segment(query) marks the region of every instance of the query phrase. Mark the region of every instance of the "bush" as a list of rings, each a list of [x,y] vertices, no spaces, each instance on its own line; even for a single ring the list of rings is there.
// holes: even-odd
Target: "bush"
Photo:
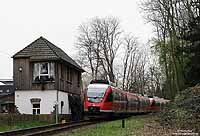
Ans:
[[[165,113],[162,113],[160,119],[161,124],[165,126],[175,127],[179,129],[190,129],[200,133],[200,85],[196,85],[198,86],[188,88],[184,90],[177,95],[174,100],[167,108]]]
[[[84,109],[83,106],[83,102],[80,97],[81,96],[75,95],[69,95],[69,104],[71,111],[71,120],[76,121],[81,120],[83,117],[83,113]]]

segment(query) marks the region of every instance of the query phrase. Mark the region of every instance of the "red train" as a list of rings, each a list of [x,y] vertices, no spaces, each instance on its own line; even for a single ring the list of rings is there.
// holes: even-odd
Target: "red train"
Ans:
[[[85,92],[84,97],[84,110],[88,115],[90,117],[102,117],[110,115],[112,116],[115,115],[127,115],[135,113],[141,113],[154,112],[163,111],[163,107],[170,101],[160,98],[151,98],[145,97],[141,95],[127,92],[116,88],[112,86],[107,82],[97,81],[92,81]]]

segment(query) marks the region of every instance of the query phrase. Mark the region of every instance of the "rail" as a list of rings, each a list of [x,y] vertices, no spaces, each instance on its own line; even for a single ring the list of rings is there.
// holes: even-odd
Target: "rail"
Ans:
[[[84,126],[85,126],[97,123],[97,122],[92,121],[92,122],[88,120],[83,120],[83,121],[67,123],[54,124],[42,126],[30,128],[17,130],[9,131],[5,132],[1,132],[0,135],[1,136],[39,136],[37,135],[42,136],[52,135],[60,132],[69,130],[77,128]]]

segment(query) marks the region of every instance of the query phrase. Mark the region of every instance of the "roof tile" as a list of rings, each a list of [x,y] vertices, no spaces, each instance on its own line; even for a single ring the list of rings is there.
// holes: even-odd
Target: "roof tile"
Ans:
[[[40,37],[29,45],[25,47],[25,48],[18,52],[12,57],[15,58],[19,58],[28,57],[32,60],[60,60],[60,59],[68,63],[69,63],[74,66],[78,69],[82,71],[83,72],[84,70],[70,57],[61,49],[50,42],[44,38],[42,37]]]

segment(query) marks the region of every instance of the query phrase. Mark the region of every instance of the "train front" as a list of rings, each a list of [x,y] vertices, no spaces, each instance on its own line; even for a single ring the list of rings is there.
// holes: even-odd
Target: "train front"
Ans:
[[[87,89],[85,93],[84,104],[84,110],[86,114],[87,114],[89,118],[93,118],[104,117],[110,115],[112,112],[112,91],[111,87],[107,84],[100,84],[96,83],[94,84],[90,84]]]

